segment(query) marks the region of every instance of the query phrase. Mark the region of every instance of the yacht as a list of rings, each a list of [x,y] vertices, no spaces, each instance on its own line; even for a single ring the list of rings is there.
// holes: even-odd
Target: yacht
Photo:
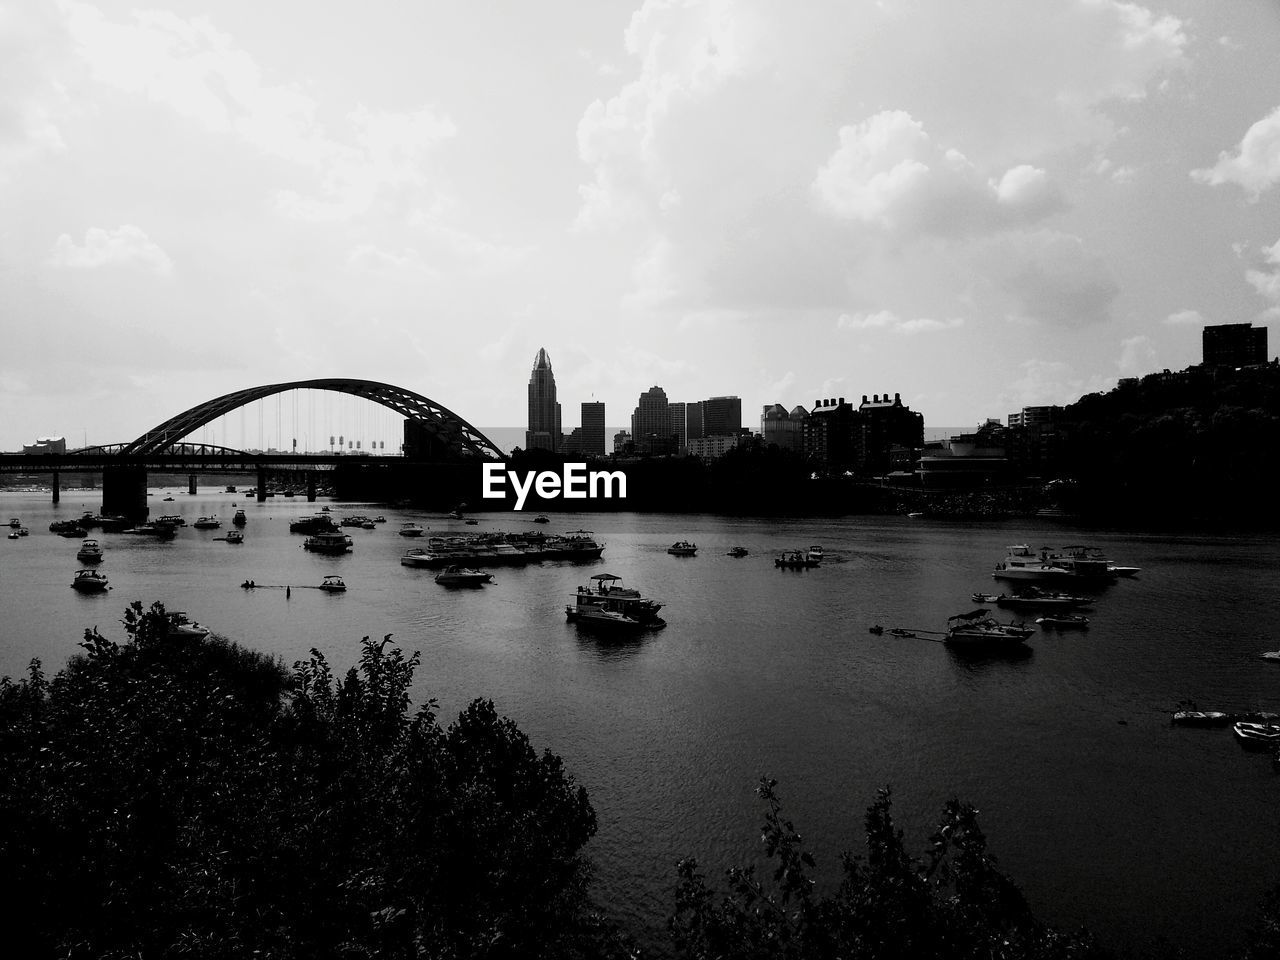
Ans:
[[[322,583],[318,588],[322,591],[333,593],[340,592],[345,592],[347,588],[342,578],[336,575],[329,575],[324,577]]]
[[[1006,559],[997,565],[992,578],[1016,581],[1054,581],[1065,582],[1074,578],[1074,574],[1052,560],[1046,547],[1038,557],[1026,544],[1008,546]]]
[[[96,539],[85,539],[76,555],[78,560],[84,563],[95,563],[100,562],[103,558],[103,552],[101,547]]]
[[[20,518],[10,518],[8,522],[8,526],[15,529],[20,528],[22,525]]]
[[[400,563],[405,566],[414,567],[431,567],[436,556],[430,549],[418,547],[408,550],[401,558]]]
[[[425,533],[425,529],[419,524],[412,522],[403,522],[398,532],[400,535],[406,537],[422,537]]]
[[[579,587],[572,603],[566,606],[566,618],[571,622],[617,630],[657,629],[667,624],[657,615],[663,605],[651,599],[644,598],[639,591],[623,585],[620,577],[605,573],[592,576],[588,584]]]
[[[697,548],[695,544],[684,540],[678,541],[668,548],[667,552],[672,555],[679,556],[692,556],[696,555]]]
[[[352,550],[353,544],[352,537],[338,532],[319,532],[307,538],[304,543],[304,548],[313,552],[332,554],[343,554]]]
[[[86,568],[77,572],[71,585],[75,589],[81,592],[103,592],[109,589],[108,579],[106,575],[95,570]]]
[[[434,579],[437,584],[449,586],[478,586],[492,582],[492,575],[484,572],[455,565],[451,565],[437,575]]]

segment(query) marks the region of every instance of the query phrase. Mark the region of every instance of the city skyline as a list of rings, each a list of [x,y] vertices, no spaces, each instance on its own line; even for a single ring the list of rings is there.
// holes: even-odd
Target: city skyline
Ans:
[[[1040,5],[821,3],[800,9],[773,2],[683,4],[610,0],[555,12],[519,5],[481,9],[281,3],[272,8],[231,0],[202,16],[173,1],[138,12],[124,2],[59,2],[5,7],[0,110],[0,450],[52,435],[98,443],[128,441],[164,418],[212,397],[258,384],[331,376],[392,382],[430,397],[477,425],[522,424],[527,398],[518,374],[542,345],[557,358],[564,397],[605,402],[621,422],[642,390],[659,383],[676,402],[736,393],[751,425],[764,405],[893,391],[931,424],[970,425],[1032,405],[1065,403],[1129,376],[1196,363],[1204,324],[1275,325],[1280,300],[1280,10],[1266,2],[1064,0]]]

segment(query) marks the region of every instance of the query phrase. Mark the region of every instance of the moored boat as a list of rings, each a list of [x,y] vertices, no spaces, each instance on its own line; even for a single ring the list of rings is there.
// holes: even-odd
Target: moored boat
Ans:
[[[232,521],[233,525],[240,527],[247,525],[247,517],[245,511],[242,509],[237,509],[234,514]]]
[[[1059,613],[1039,617],[1034,621],[1044,627],[1068,628],[1087,628],[1089,624],[1089,619],[1082,615],[1065,614]]]
[[[1259,655],[1261,659],[1268,660],[1275,662],[1280,662],[1280,650],[1265,652]]]
[[[807,552],[807,557],[814,559],[820,563],[824,558],[824,551],[822,545],[811,545]]]
[[[1232,721],[1232,715],[1221,711],[1180,710],[1174,713],[1171,718],[1171,722],[1176,725],[1203,726],[1222,726]]]
[[[8,526],[15,529],[20,528],[22,525],[20,518],[10,518],[8,522]]]
[[[492,582],[493,578],[491,574],[476,570],[455,565],[451,565],[435,576],[434,581],[438,584],[449,586],[478,586]]]
[[[422,537],[425,533],[425,529],[420,525],[411,521],[402,523],[398,532],[400,536],[409,537]]]
[[[668,554],[676,556],[692,556],[696,555],[697,549],[696,545],[687,541],[682,540],[676,542],[667,550]]]
[[[579,587],[572,604],[565,606],[568,621],[617,629],[641,629],[665,626],[665,621],[657,616],[663,604],[642,596],[640,591],[624,586],[620,577],[606,573],[591,576],[589,584]]]
[[[1003,624],[994,620],[986,609],[978,609],[969,613],[956,615],[948,619],[946,635],[943,642],[952,646],[991,649],[1006,649],[1020,647],[1032,633],[1032,629],[1020,624]]]
[[[1280,746],[1280,725],[1240,721],[1233,724],[1233,732],[1243,747],[1249,749],[1269,749]]]
[[[313,552],[332,554],[343,554],[352,550],[353,544],[352,537],[338,532],[321,532],[308,537],[304,543],[304,548]]]
[[[227,543],[235,545],[243,544],[244,540],[244,534],[236,530],[232,530],[227,533],[224,539]]]
[[[202,516],[195,521],[192,525],[194,529],[220,529],[221,523],[216,517],[210,516]]]
[[[208,635],[211,631],[207,628],[192,620],[184,613],[179,611],[172,611],[167,614],[169,620],[169,624],[166,635],[170,638],[202,638]]]
[[[749,552],[746,547],[738,546],[734,546],[725,554],[728,556],[739,558],[747,556]]]
[[[328,514],[321,513],[312,516],[298,519],[290,522],[289,529],[291,533],[302,533],[311,535],[315,534],[336,532],[338,527]]]
[[[101,547],[96,539],[85,539],[82,544],[77,553],[77,559],[84,563],[95,563],[100,562],[103,558],[103,552]]]
[[[109,581],[105,574],[92,569],[81,569],[75,575],[71,586],[78,591],[88,593],[106,591],[109,587]]]
[[[333,593],[347,591],[347,586],[341,577],[336,575],[329,575],[324,577],[322,582],[318,588],[322,591]]]

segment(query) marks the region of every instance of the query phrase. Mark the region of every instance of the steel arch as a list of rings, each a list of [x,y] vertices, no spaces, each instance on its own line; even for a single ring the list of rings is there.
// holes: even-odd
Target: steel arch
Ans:
[[[240,390],[199,404],[158,425],[124,447],[120,452],[127,455],[155,454],[174,446],[189,434],[219,417],[257,400],[288,391],[301,389],[324,390],[352,395],[375,402],[422,424],[425,430],[458,454],[503,459],[503,453],[483,434],[456,414],[426,397],[393,385],[357,379],[316,379],[266,385]]]

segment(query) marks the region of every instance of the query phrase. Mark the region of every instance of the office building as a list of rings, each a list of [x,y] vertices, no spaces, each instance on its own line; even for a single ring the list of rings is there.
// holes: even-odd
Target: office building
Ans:
[[[685,421],[686,427],[685,432],[686,444],[693,440],[702,438],[706,436],[704,425],[704,403],[700,401],[685,404]]]
[[[686,410],[687,404],[683,402],[673,402],[668,404],[670,430],[674,438],[677,452],[684,452],[688,443],[686,416]]]
[[[540,349],[536,357],[528,386],[528,428],[526,432],[525,450],[542,449],[555,452],[559,449],[561,433],[561,412],[556,396],[556,386],[549,357],[545,349]]]
[[[601,402],[582,402],[581,407],[581,430],[582,434],[581,453],[586,456],[605,457],[606,451],[605,404]]]
[[[655,455],[675,453],[670,423],[669,402],[663,389],[655,385],[640,396],[631,421],[631,432],[637,454]]]
[[[1250,323],[1205,325],[1202,335],[1202,362],[1208,366],[1220,366],[1239,367],[1267,363],[1267,327],[1255,327]]]
[[[741,433],[742,425],[741,400],[735,396],[711,397],[702,402],[703,412],[703,426],[702,437],[720,436],[736,436]]]

